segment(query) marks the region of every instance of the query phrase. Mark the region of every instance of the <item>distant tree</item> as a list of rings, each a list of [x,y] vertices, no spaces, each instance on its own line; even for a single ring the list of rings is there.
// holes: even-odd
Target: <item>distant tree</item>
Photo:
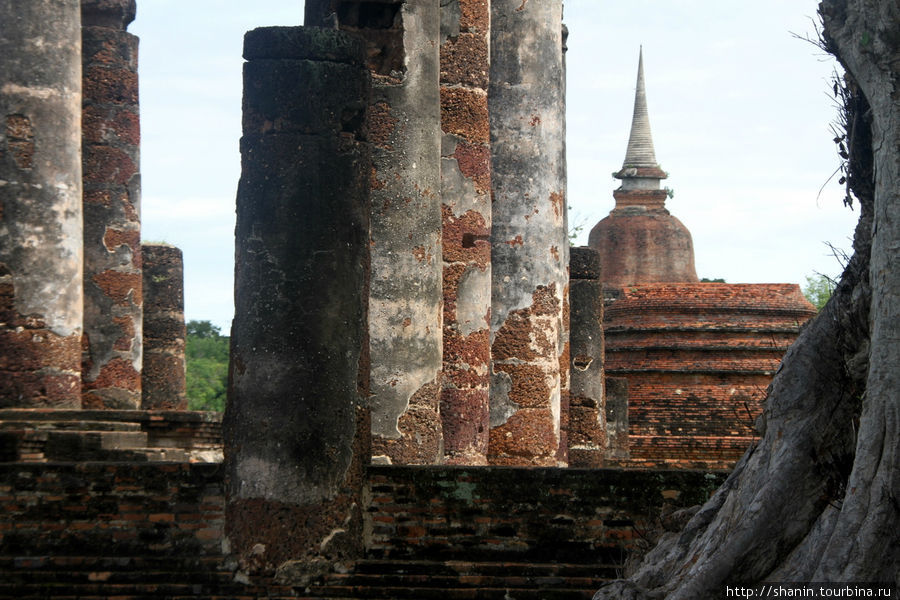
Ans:
[[[809,302],[815,306],[817,310],[821,310],[830,298],[835,288],[837,282],[824,275],[818,273],[812,276],[806,276],[806,284],[803,288],[802,292]]]
[[[709,283],[726,283],[726,280],[723,278],[701,278],[700,282]]]
[[[219,336],[220,332],[220,328],[214,325],[209,321],[205,320],[203,321],[191,320],[186,325],[187,335],[202,338],[214,338]]]
[[[222,411],[225,405],[230,339],[226,336],[221,336],[219,328],[208,321],[200,321],[192,320],[187,323],[186,353],[187,373],[186,389],[189,408],[195,410]]]

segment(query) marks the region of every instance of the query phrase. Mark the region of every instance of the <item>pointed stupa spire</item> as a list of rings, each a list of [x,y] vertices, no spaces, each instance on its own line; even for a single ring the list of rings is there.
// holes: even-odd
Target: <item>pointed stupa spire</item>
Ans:
[[[639,60],[632,125],[623,167],[653,167],[658,166],[655,155],[653,144],[647,107],[642,54],[642,47],[639,52]]]
[[[625,157],[622,168],[615,176],[621,179],[637,177],[657,179],[665,178],[665,174],[660,168],[655,156],[648,113],[645,86],[642,51],[642,46],[639,52],[639,61],[632,124]]]

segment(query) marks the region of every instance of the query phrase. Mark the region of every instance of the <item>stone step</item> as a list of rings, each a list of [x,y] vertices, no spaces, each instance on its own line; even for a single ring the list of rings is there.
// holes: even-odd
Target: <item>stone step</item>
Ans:
[[[32,420],[0,419],[0,430],[33,430],[37,431],[52,430],[104,431],[141,431],[141,424],[136,422],[89,420],[82,419],[74,420]]]
[[[334,575],[328,577],[325,586],[350,587],[413,587],[447,589],[454,588],[464,589],[505,588],[544,589],[570,588],[579,589],[594,589],[610,579],[594,577],[529,576],[513,573],[497,576],[471,575],[448,576],[419,574],[415,575],[386,573],[387,574],[360,574]]]
[[[621,571],[621,566],[616,564],[578,563],[485,562],[459,561],[433,561],[411,560],[413,561],[363,559],[355,563],[353,573],[358,575],[369,574],[448,575],[454,576],[463,575],[500,576],[510,573],[527,577],[594,577],[603,579],[616,578]]]
[[[108,460],[109,451],[132,450],[147,447],[147,435],[140,431],[66,431],[52,430],[47,432],[47,439],[43,449],[43,454],[47,460],[81,461],[98,460]]]
[[[395,587],[385,586],[373,587],[351,586],[319,586],[305,590],[308,597],[322,599],[340,597],[345,597],[359,599],[422,600],[572,600],[581,599],[590,600],[597,590],[592,588],[587,590],[557,587],[551,589],[504,587],[500,588],[424,587]]]
[[[551,545],[533,545],[521,549],[516,546],[517,540],[510,537],[506,546],[485,541],[476,545],[472,545],[472,538],[464,533],[451,535],[439,545],[434,538],[429,538],[429,544],[410,544],[404,539],[400,537],[377,540],[368,553],[370,558],[389,561],[409,561],[424,560],[437,562],[456,561],[464,556],[469,562],[490,563],[502,562],[515,563],[544,564],[555,562],[566,564],[624,564],[625,554],[621,547],[611,545],[599,546],[586,542],[556,541]]]
[[[0,598],[35,598],[61,600],[87,600],[93,598],[107,600],[111,597],[126,598],[212,600],[296,599],[296,594],[288,586],[272,585],[261,585],[249,586],[233,581],[231,573],[219,571],[196,572],[183,568],[169,571],[115,571],[111,572],[97,571],[74,572],[70,571],[20,571],[9,575],[9,571],[0,568]]]
[[[481,600],[497,598],[498,600],[521,599],[591,598],[594,592],[605,582],[616,577],[621,571],[614,565],[597,565],[546,563],[540,564],[507,562],[427,561],[389,561],[368,559],[358,561],[351,572],[346,574],[330,574],[321,583],[306,590],[307,595],[320,598],[348,595],[357,598],[386,598],[427,600],[432,598]]]
[[[219,571],[226,558],[222,556],[100,556],[94,555],[60,556],[18,556],[0,555],[0,569],[7,573],[19,570],[36,572],[63,571],[138,571],[142,570],[173,571]]]
[[[322,583],[297,592],[303,598],[325,600],[373,599],[418,600],[546,600],[590,598],[604,581],[616,575],[615,566],[577,565],[570,564],[490,563],[360,560],[351,574],[329,574]],[[222,571],[223,557],[58,557],[0,557],[0,597],[79,598],[121,596],[140,598],[233,598],[294,597],[285,586],[250,587],[234,582],[231,572]]]
[[[43,462],[62,461],[66,462],[107,461],[120,461],[135,460],[140,462],[155,461],[172,461],[185,462],[190,459],[190,452],[186,449],[149,447],[147,434],[139,430],[88,431],[45,429],[20,430],[0,430],[0,462]]]

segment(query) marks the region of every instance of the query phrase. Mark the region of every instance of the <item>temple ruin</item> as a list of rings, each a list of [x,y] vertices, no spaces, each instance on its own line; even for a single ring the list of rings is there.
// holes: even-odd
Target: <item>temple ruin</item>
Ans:
[[[303,27],[261,27],[245,34],[241,177],[236,198],[235,302],[227,410],[224,415],[185,410],[183,256],[174,246],[141,243],[137,39],[125,30],[136,14],[135,0],[0,0],[0,373],[0,597],[385,598],[589,598],[600,582],[614,577],[651,532],[673,527],[676,510],[704,502],[754,439],[753,421],[779,359],[813,310],[794,285],[698,283],[689,231],[667,211],[650,130],[641,55],[633,121],[614,211],[591,232],[590,247],[570,248],[567,232],[565,132],[565,39],[561,0],[307,0]]]

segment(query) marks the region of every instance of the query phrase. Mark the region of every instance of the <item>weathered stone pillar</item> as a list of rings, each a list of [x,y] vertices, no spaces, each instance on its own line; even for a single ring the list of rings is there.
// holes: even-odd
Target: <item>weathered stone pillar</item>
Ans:
[[[443,379],[440,410],[443,433],[445,462],[452,464],[486,464],[489,426],[490,310],[491,297],[490,234],[491,219],[489,122],[487,107],[487,94],[489,70],[490,16],[489,0],[457,0],[441,4],[440,92],[442,137],[441,196],[443,220]]]
[[[138,37],[124,31],[135,15],[135,0],[81,0],[82,23],[83,127],[84,311],[84,351],[82,359],[83,408],[138,409],[141,405],[142,323],[142,285],[141,274],[139,148],[140,135],[138,101]]]
[[[368,209],[367,190],[371,167],[364,132],[369,83],[363,43],[341,32],[299,27],[274,27],[251,30],[245,37],[242,174],[237,194],[235,316],[232,329],[229,395],[224,422],[228,538],[245,571],[280,569],[282,579],[297,584],[311,573],[360,550],[362,473],[369,456],[367,322]]]
[[[630,456],[629,423],[629,395],[628,380],[623,377],[606,377],[605,382],[604,396],[606,431],[605,465],[618,464],[627,461]]]
[[[570,397],[571,387],[570,328],[571,311],[569,293],[569,282],[570,246],[568,218],[568,210],[566,138],[566,121],[565,117],[566,97],[566,63],[567,43],[569,32],[567,26],[562,22],[561,32],[562,67],[559,80],[562,108],[561,136],[562,140],[562,172],[561,177],[564,200],[563,223],[562,227],[566,237],[566,242],[563,246],[563,263],[566,267],[566,287],[563,294],[563,313],[561,325],[559,365],[560,373],[560,436],[557,457],[560,464],[569,463],[568,452],[569,445],[568,434],[570,427]]]
[[[374,82],[368,116],[373,166],[371,177],[371,270],[370,313],[372,453],[374,462],[401,464],[434,464],[442,460],[442,429],[439,414],[442,360],[442,272],[441,249],[439,53],[440,3],[420,0],[321,0],[306,3],[307,25],[337,27],[362,37],[367,44],[368,64]]]
[[[598,252],[586,247],[571,248],[570,263],[571,347],[568,446],[569,466],[602,468],[606,444],[606,418],[604,398],[604,358],[603,303],[600,260]]]
[[[81,53],[80,10],[79,0],[0,0],[0,407],[38,407],[79,408],[81,404],[82,270],[81,91]]]
[[[143,270],[143,347],[142,394],[141,408],[146,410],[153,409],[169,409],[182,410],[187,408],[186,389],[184,294],[183,255],[180,249],[166,244],[142,244]]]
[[[559,465],[561,394],[565,367],[564,307],[567,294],[567,254],[562,73],[561,0],[523,3],[519,0],[493,0],[491,8],[491,52],[490,93],[493,207],[492,242],[492,357],[489,461],[494,464],[521,465]]]

